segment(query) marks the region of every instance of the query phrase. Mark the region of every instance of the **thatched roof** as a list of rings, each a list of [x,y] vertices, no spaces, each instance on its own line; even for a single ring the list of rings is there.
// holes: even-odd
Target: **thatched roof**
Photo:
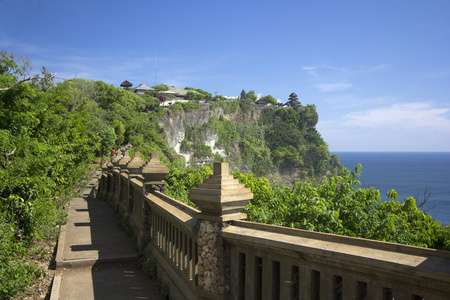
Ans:
[[[133,84],[126,80],[120,84],[121,87],[125,87],[128,88],[132,86]]]

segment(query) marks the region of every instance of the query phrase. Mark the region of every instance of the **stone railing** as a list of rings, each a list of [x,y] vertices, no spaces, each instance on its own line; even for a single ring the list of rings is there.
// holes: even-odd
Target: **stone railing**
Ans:
[[[233,286],[233,299],[441,299],[450,299],[450,253],[446,252],[397,244],[320,233],[241,221],[234,221],[222,233],[224,240],[229,244],[231,261],[231,286]]]
[[[165,183],[163,179],[169,172],[154,153],[147,164],[136,154],[132,161],[127,154],[118,153],[110,162],[104,165],[97,197],[110,201],[115,208],[131,225],[140,252],[149,254],[155,259],[160,279],[170,285],[171,299],[409,299],[450,299],[450,253],[429,249],[280,227],[243,221],[247,216],[240,211],[253,198],[251,192],[230,175],[226,163],[214,164],[214,174],[190,191],[189,199],[201,209],[195,209],[165,195]]]

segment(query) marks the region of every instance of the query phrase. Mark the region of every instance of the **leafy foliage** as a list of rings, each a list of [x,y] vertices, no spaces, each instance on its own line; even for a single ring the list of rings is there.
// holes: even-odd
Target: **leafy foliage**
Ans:
[[[169,90],[169,86],[168,86],[165,84],[158,84],[160,85],[156,85],[151,88],[153,88],[159,91],[167,91]]]
[[[113,127],[109,126],[108,126],[101,130],[100,135],[100,136],[102,140],[102,155],[106,155],[110,149],[114,148],[115,143],[117,138],[117,135]]]
[[[169,169],[169,174],[165,178],[167,185],[167,189],[166,193],[170,196],[191,206],[196,207],[188,198],[188,193],[191,189],[195,187],[205,179],[214,174],[208,166],[204,166],[200,168],[196,168],[190,167],[185,169],[176,167],[172,165]]]
[[[254,171],[259,176],[272,174],[277,172],[282,173],[295,173],[298,179],[304,179],[308,176],[318,178],[335,174],[340,170],[341,166],[337,157],[331,158],[327,146],[320,134],[314,127],[319,119],[314,105],[298,106],[294,108],[281,108],[265,107],[262,111],[262,117],[258,123],[250,125],[242,122],[232,122],[223,117],[212,116],[206,124],[195,128],[185,124],[185,139],[182,143],[183,151],[192,150],[191,145],[205,139],[204,132],[212,132],[217,134],[219,138],[215,145],[223,146],[228,157],[237,168]],[[216,101],[211,103],[211,107],[215,112],[218,107],[223,107],[225,114],[235,114],[245,120],[247,115],[246,110],[255,108],[253,101],[256,97],[251,90],[249,93],[245,93],[245,97],[231,101]],[[231,148],[236,149],[237,145],[240,153],[235,157],[231,157]],[[269,94],[266,98],[272,97]]]
[[[149,157],[151,152],[157,151],[163,153],[163,160],[173,152],[161,136],[162,130],[155,120],[163,114],[162,108],[153,106],[149,101],[154,100],[151,95],[141,97],[129,91],[117,88],[100,81],[77,79],[60,82],[55,85],[46,79],[48,74],[43,74],[44,80],[21,82],[21,78],[29,73],[29,66],[23,58],[18,59],[1,51],[0,56],[0,88],[8,88],[0,91],[0,254],[0,299],[10,299],[12,295],[20,293],[40,275],[41,270],[35,265],[27,261],[28,248],[33,240],[56,239],[58,232],[58,226],[65,222],[65,214],[62,209],[61,196],[72,188],[96,157],[109,152],[110,148],[131,142],[136,150],[141,152],[144,157]]]
[[[185,96],[184,95],[184,99],[189,100],[210,100],[212,99],[212,95],[208,92],[205,91],[201,89],[197,89],[190,87],[185,87],[185,90],[189,90]],[[194,91],[196,92],[191,92]]]
[[[194,156],[198,158],[203,157],[208,157],[212,156],[212,150],[210,146],[206,145],[203,143],[199,142],[192,145],[194,152]]]
[[[244,175],[236,172],[232,174],[253,191],[254,199],[246,206],[245,211],[248,215],[248,220],[282,226],[364,238],[446,250],[450,252],[450,226],[445,227],[431,217],[417,208],[414,197],[409,197],[401,203],[394,199],[395,190],[387,194],[392,197],[389,201],[381,201],[379,191],[372,187],[368,188],[360,188],[359,178],[362,166],[357,166],[354,172],[344,169],[340,175],[336,175],[325,179],[320,185],[314,180],[303,184],[297,183],[291,188],[279,185],[275,181],[272,187],[266,178],[258,178],[251,174]]]
[[[177,102],[172,105],[171,104],[170,110],[174,111],[187,110],[199,109],[199,104],[195,102]]]
[[[409,197],[401,202],[397,201],[395,189],[389,192],[390,201],[381,201],[379,190],[372,187],[362,188],[359,179],[362,168],[359,164],[354,171],[343,169],[341,173],[325,179],[319,184],[316,180],[312,179],[304,183],[297,182],[292,188],[281,185],[276,182],[270,183],[267,178],[258,177],[251,173],[245,174],[238,172],[233,173],[234,177],[251,189],[254,199],[243,209],[247,215],[247,220],[257,222],[301,229],[404,244],[450,251],[450,226],[445,227],[424,212],[418,209],[414,197]],[[197,169],[190,168],[186,170],[172,167],[166,180],[169,195],[196,208],[188,199],[188,192],[213,173],[208,166]]]
[[[65,221],[60,210],[58,196],[68,190],[86,170],[88,165],[94,158],[94,152],[99,149],[100,141],[89,128],[89,113],[81,110],[88,107],[89,100],[84,93],[91,85],[80,85],[77,92],[72,84],[66,87],[67,93],[56,99],[55,89],[44,84],[36,84],[32,82],[19,83],[12,89],[0,91],[0,150],[2,154],[0,160],[0,251],[2,255],[0,262],[0,298],[5,299],[22,292],[37,278],[41,276],[42,271],[34,264],[26,261],[27,247],[33,239],[54,239],[57,234],[56,226]],[[0,87],[7,87],[16,84],[25,71],[13,56],[2,53],[0,64]]]
[[[278,103],[277,98],[276,100],[273,96],[269,94],[269,95],[264,96],[259,99],[262,100],[263,100],[273,105],[276,105]]]
[[[222,101],[212,102],[211,104],[211,108],[214,110],[218,108],[218,107],[222,107],[224,109],[224,113],[227,114],[236,113],[238,110],[240,106],[239,105],[239,100],[235,99],[237,100],[229,101]]]

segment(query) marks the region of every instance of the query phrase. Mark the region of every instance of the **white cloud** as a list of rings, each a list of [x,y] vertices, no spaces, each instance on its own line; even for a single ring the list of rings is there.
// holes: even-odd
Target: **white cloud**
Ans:
[[[389,65],[387,64],[382,64],[372,67],[364,68],[366,67],[361,68],[367,70],[368,72],[375,71],[384,71],[388,69]]]
[[[351,112],[337,118],[319,121],[317,128],[329,146],[331,151],[339,151],[450,151],[450,141],[448,137],[450,133],[450,108],[436,105],[430,102],[413,102],[411,103],[397,103],[372,109]]]
[[[315,71],[317,68],[318,67],[308,66],[303,66],[302,69],[306,71],[311,75],[316,75]]]
[[[398,127],[406,129],[431,128],[441,131],[450,131],[450,119],[446,118],[446,114],[450,111],[450,108],[434,108],[431,103],[415,102],[413,103],[404,103],[394,104],[388,107],[379,108],[368,110],[348,113],[344,118],[343,124],[350,126],[355,126],[365,128],[387,128]]]
[[[345,90],[353,86],[353,84],[343,83],[345,82],[341,82],[337,83],[319,84],[315,85],[315,87],[321,92],[329,92],[340,91]]]

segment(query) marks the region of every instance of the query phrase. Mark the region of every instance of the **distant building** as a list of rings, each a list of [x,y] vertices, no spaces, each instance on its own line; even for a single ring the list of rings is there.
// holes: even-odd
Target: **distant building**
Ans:
[[[289,95],[289,101],[285,103],[285,106],[288,107],[295,107],[297,105],[301,105],[301,102],[298,101],[298,96],[294,92]]]
[[[248,97],[248,96],[244,89],[241,91],[241,93],[239,97],[241,99],[247,99]]]
[[[130,83],[130,82],[126,80],[120,84],[120,88],[121,87],[127,90],[131,87],[132,87],[132,83]]]
[[[170,86],[168,91],[160,91],[163,93],[171,94],[175,95],[177,99],[184,99],[184,95],[185,97],[188,92],[198,93],[197,91],[191,90],[187,90],[185,89],[172,86],[171,88]]]
[[[156,90],[146,84],[144,83],[140,84],[138,87],[137,86],[134,90],[135,93],[140,96],[145,95],[143,94],[147,91],[152,91]]]
[[[260,99],[255,102],[256,106],[260,108],[270,105],[272,103],[270,103],[263,99]]]

